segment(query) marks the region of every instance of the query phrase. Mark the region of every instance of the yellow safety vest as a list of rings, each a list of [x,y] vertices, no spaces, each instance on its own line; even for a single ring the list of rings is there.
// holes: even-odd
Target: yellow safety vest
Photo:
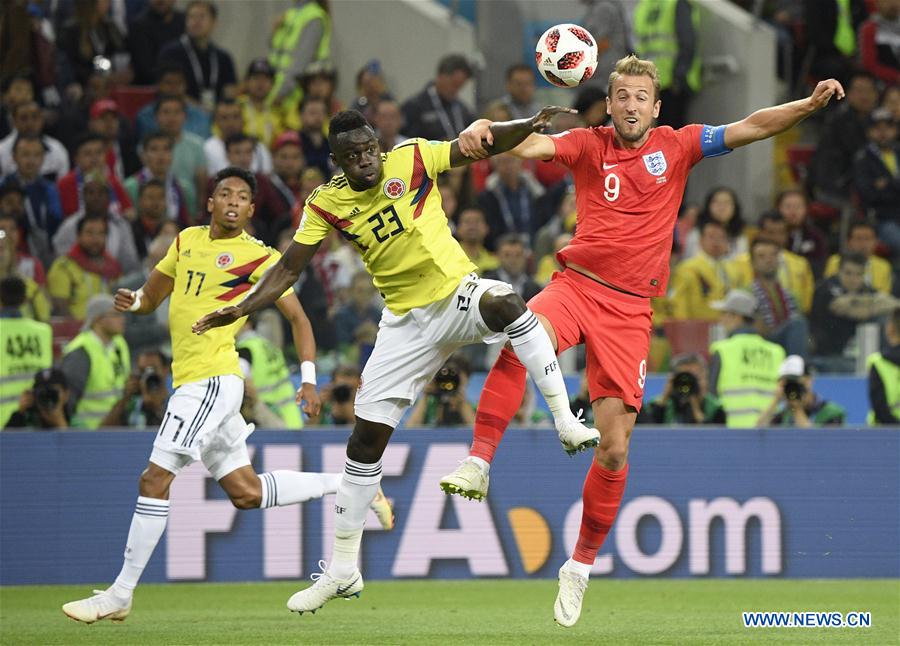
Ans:
[[[635,9],[633,21],[637,52],[641,58],[651,60],[656,64],[661,88],[666,89],[672,86],[674,78],[674,71],[678,48],[676,28],[676,0],[641,0]],[[699,47],[695,47],[695,54],[687,75],[688,86],[695,92],[701,88],[701,61],[699,55]],[[695,32],[699,36],[699,15],[695,7],[691,4],[691,17]]]
[[[310,22],[317,19],[321,20],[323,25],[323,34],[316,55],[316,60],[324,60],[329,58],[330,52],[331,24],[329,15],[316,1],[310,1],[302,6],[288,9],[285,13],[279,25],[273,34],[271,42],[269,61],[276,71],[273,87],[269,97],[277,96],[285,80],[285,75],[291,67],[293,60],[293,53],[304,27]],[[295,91],[285,101],[295,100],[299,104],[299,92]]]
[[[35,374],[39,370],[51,367],[53,358],[52,345],[52,329],[48,324],[26,318],[1,318],[0,323],[0,429],[4,428],[12,414],[16,411],[21,394],[32,386]]]
[[[86,378],[85,388],[76,408],[72,426],[79,428],[96,429],[121,396],[130,371],[130,354],[123,336],[115,336],[108,346],[104,346],[98,336],[90,329],[79,334],[64,348],[64,353],[68,354],[82,347],[87,352],[90,362],[90,371]]]
[[[779,368],[785,357],[785,351],[781,346],[767,341],[756,333],[739,333],[710,345],[710,352],[720,354],[720,367],[716,387],[717,395],[727,414],[727,426],[731,428],[754,428],[759,418],[769,405],[777,387]]]
[[[838,8],[837,22],[833,39],[833,43],[840,53],[845,56],[850,57],[855,55],[857,48],[856,34],[853,28],[851,17],[850,4],[850,0],[835,0]]]
[[[867,358],[867,366],[870,370],[873,366],[880,377],[883,384],[887,401],[894,416],[900,419],[900,366],[886,359],[879,353],[874,353]],[[867,421],[870,426],[877,425],[874,412],[870,410],[868,414]]]
[[[289,377],[289,372],[280,349],[262,337],[256,334],[249,334],[236,343],[237,349],[247,349],[251,355],[251,376],[260,399],[281,418],[287,428],[300,430],[303,426],[302,416],[295,400],[295,391]]]

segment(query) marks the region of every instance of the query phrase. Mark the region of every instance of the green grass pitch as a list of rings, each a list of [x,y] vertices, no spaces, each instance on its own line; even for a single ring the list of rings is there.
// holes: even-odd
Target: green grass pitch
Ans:
[[[92,586],[37,586],[0,588],[0,641],[3,645],[154,644],[417,644],[517,644],[706,644],[900,644],[900,580],[609,580],[592,580],[580,622],[571,630],[556,626],[551,618],[557,583],[553,580],[371,581],[359,599],[332,601],[314,615],[289,613],[284,606],[288,597],[305,583],[144,585],[137,590],[132,615],[123,623],[100,622],[89,626],[68,619],[59,608],[64,602],[88,595]],[[873,627],[861,629],[742,628],[741,612],[747,610],[871,611]]]

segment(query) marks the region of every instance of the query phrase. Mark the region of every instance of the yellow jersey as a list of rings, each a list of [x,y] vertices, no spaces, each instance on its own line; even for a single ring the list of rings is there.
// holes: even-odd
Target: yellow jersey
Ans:
[[[781,250],[779,256],[779,263],[777,278],[780,284],[793,295],[803,312],[808,313],[811,307],[815,284],[810,264],[806,258],[785,250]],[[738,255],[728,263],[728,272],[734,281],[731,287],[741,289],[747,289],[754,280],[754,276],[749,251]]]
[[[180,232],[162,260],[156,266],[157,270],[175,280],[169,308],[169,323],[173,352],[172,370],[174,387],[212,377],[231,374],[242,376],[235,347],[235,336],[244,324],[245,317],[227,326],[213,328],[201,335],[194,334],[191,329],[193,324],[204,315],[226,306],[238,304],[269,267],[278,261],[281,254],[245,232],[234,238],[212,240],[209,236],[209,226],[188,227]],[[292,286],[281,297],[293,293]]]
[[[337,175],[330,182],[319,187],[307,199],[294,240],[300,244],[316,245],[334,229],[355,245],[376,287],[381,293],[389,310],[398,315],[443,299],[457,288],[461,279],[477,269],[451,234],[435,183],[436,175],[450,168],[450,142],[410,139],[383,156],[382,180],[371,189],[359,192],[350,187],[344,174]]]

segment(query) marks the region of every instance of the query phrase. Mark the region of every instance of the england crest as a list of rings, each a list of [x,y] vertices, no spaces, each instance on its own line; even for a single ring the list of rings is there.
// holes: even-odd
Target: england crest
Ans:
[[[657,151],[643,156],[643,160],[649,173],[654,176],[660,176],[664,174],[667,169],[667,162],[662,151]]]

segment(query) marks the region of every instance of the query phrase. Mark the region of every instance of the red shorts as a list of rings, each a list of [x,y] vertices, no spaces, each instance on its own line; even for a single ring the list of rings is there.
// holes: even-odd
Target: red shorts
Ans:
[[[554,274],[549,284],[527,303],[531,310],[547,318],[554,328],[560,353],[572,346],[584,343],[586,351],[586,373],[591,401],[603,397],[615,397],[640,410],[647,373],[647,363],[652,325],[650,299],[626,294],[606,286],[571,269]]]

